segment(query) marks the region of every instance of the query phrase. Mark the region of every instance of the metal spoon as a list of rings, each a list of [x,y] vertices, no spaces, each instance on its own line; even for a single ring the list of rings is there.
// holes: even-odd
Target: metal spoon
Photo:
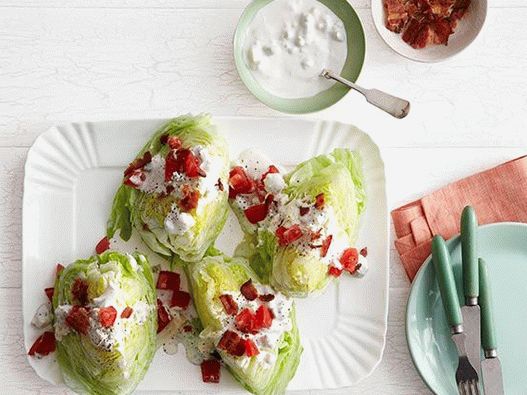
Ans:
[[[346,79],[328,69],[324,69],[321,74],[321,76],[327,79],[332,79],[345,85],[361,93],[366,99],[370,103],[393,116],[393,117],[401,119],[407,116],[410,110],[410,103],[406,100],[396,97],[375,89],[365,89]]]

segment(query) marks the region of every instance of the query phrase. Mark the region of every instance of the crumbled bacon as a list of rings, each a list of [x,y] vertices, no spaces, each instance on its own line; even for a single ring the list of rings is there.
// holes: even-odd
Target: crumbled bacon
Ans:
[[[88,302],[88,283],[84,280],[80,278],[77,278],[74,282],[71,290],[72,298],[73,300],[82,306],[86,305]]]
[[[178,204],[183,212],[189,212],[197,207],[200,196],[199,190],[194,190],[188,185],[184,185],[182,192],[183,196]]]
[[[232,296],[227,294],[223,294],[219,298],[224,308],[226,313],[229,315],[236,315],[238,311],[238,305]]]
[[[218,344],[218,348],[225,351],[230,354],[236,356],[242,356],[245,352],[245,343],[241,337],[235,332],[227,330],[223,335]]]
[[[418,49],[423,48],[430,44],[440,44],[447,45],[449,38],[453,33],[458,21],[463,17],[470,4],[470,0],[384,0],[385,18],[385,24],[387,29],[397,33],[403,33],[402,39],[414,48]]]
[[[250,301],[251,301],[255,300],[258,296],[258,292],[256,288],[252,282],[252,279],[250,279],[244,283],[241,287],[240,291],[245,298]]]

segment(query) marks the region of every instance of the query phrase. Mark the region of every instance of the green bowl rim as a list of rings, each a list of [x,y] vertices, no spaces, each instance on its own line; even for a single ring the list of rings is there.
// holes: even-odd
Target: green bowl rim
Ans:
[[[416,362],[414,355],[416,354],[416,350],[411,347],[409,328],[409,309],[411,300],[415,300],[416,286],[415,286],[421,279],[424,275],[424,273],[431,261],[431,253],[423,263],[419,269],[411,284],[410,290],[407,301],[405,312],[405,334],[407,345],[413,364],[422,380],[431,391],[435,394],[437,394],[435,391],[426,380],[420,367]],[[498,222],[489,224],[481,225],[478,228],[511,227],[518,227],[527,228],[527,224],[518,222]],[[459,240],[461,234],[456,234],[447,241],[446,240],[447,248]]]
[[[257,100],[274,110],[288,114],[305,114],[317,112],[326,109],[340,101],[349,92],[349,88],[342,85],[335,84],[330,88],[321,92],[317,95],[311,97],[295,99],[285,99],[269,94],[272,98],[268,99],[262,97],[249,87],[249,83],[243,75],[242,68],[246,69],[241,56],[237,56],[237,44],[241,39],[241,22],[252,9],[257,1],[269,3],[274,0],[252,0],[245,8],[239,18],[233,37],[233,56],[238,75],[246,88]],[[361,19],[352,5],[346,0],[342,2],[343,6],[349,8],[351,18],[356,19],[357,25],[360,35],[358,38],[361,49],[361,57],[355,77],[345,76],[353,82],[357,81],[362,71],[365,62],[367,49],[366,44],[366,38]],[[320,97],[318,96],[332,90],[333,90],[331,97]],[[276,104],[277,99],[279,101],[285,101],[284,105]],[[322,0],[315,0],[317,1],[327,6]],[[264,7],[263,4],[258,10]],[[265,92],[263,88],[260,89]]]

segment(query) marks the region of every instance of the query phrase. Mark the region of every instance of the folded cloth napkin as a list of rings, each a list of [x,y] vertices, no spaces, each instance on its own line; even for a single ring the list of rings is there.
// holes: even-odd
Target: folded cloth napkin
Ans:
[[[392,215],[396,236],[395,245],[410,280],[414,278],[419,268],[431,252],[431,245],[432,237],[438,234],[448,239],[460,232],[460,219],[463,208],[467,205],[473,206],[477,214],[479,223],[484,224],[498,222],[527,222],[527,156],[524,156],[450,184],[418,200],[392,211]]]

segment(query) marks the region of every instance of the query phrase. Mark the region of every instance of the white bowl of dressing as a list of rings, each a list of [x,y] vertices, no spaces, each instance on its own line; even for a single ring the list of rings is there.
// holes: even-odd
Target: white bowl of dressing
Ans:
[[[351,81],[356,81],[361,71],[365,54],[365,44],[364,33],[359,18],[347,1],[337,0],[254,0],[245,10],[240,19],[234,38],[234,53],[235,61],[240,77],[250,91],[262,102],[272,108],[286,113],[306,113],[321,110],[335,103],[343,97],[349,89],[319,76],[323,68],[329,68],[338,72]]]

